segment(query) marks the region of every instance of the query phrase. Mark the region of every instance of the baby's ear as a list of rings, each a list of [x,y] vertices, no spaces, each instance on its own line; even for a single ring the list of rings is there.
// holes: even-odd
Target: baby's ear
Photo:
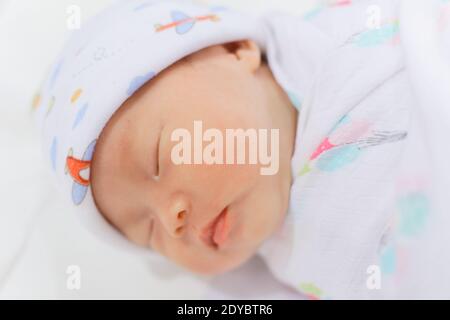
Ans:
[[[254,72],[260,67],[261,63],[261,51],[257,44],[253,41],[249,40],[241,40],[243,41],[238,41],[230,43],[224,44],[225,49],[229,52],[235,55],[238,61],[244,65],[249,71]]]

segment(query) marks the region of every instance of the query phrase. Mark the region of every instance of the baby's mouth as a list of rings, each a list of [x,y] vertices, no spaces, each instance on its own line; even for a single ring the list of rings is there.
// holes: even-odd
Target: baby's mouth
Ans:
[[[220,214],[209,223],[202,231],[200,237],[203,242],[208,246],[216,250],[220,248],[227,239],[229,231],[228,214],[227,207],[222,210]]]

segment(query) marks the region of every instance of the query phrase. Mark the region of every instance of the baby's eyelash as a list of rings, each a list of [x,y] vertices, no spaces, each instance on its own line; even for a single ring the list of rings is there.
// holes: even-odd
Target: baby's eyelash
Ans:
[[[156,181],[160,180],[159,179],[160,163],[159,159],[160,153],[160,148],[161,134],[161,130],[160,132],[156,148],[156,154],[155,158],[156,158],[155,174],[153,175],[153,179]]]

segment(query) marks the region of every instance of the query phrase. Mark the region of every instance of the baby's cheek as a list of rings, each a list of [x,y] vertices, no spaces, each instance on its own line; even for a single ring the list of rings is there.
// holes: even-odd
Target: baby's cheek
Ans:
[[[246,164],[244,165],[232,165],[228,167],[226,172],[223,173],[223,178],[230,183],[233,187],[237,189],[248,190],[249,188],[253,188],[258,185],[261,177],[259,173],[259,164]]]
[[[211,198],[216,200],[223,205],[233,205],[253,189],[257,185],[260,178],[257,166],[247,165],[216,165],[216,166],[207,177],[204,184],[205,194],[209,194]]]
[[[142,247],[149,247],[150,245],[150,241],[149,236],[148,229],[144,223],[139,223],[131,227],[124,228],[120,226],[118,226],[120,232],[129,240],[135,244]]]

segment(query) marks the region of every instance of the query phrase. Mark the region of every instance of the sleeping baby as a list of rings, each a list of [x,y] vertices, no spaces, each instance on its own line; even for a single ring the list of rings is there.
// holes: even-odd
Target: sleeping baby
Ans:
[[[115,247],[165,257],[193,273],[214,275],[233,270],[257,254],[263,258],[277,279],[311,299],[450,297],[450,273],[446,271],[450,258],[444,236],[450,222],[435,203],[441,198],[434,190],[448,184],[448,174],[431,165],[436,154],[429,139],[439,139],[438,125],[427,126],[414,80],[414,68],[408,67],[407,41],[402,39],[401,6],[399,1],[326,1],[301,17],[272,13],[259,16],[240,13],[226,8],[183,1],[153,1],[131,0],[118,2],[73,32],[34,101],[33,107],[43,138],[43,150],[60,189],[75,209],[82,222],[95,234]],[[448,31],[444,12],[450,12],[447,0],[437,4],[441,35]]]

